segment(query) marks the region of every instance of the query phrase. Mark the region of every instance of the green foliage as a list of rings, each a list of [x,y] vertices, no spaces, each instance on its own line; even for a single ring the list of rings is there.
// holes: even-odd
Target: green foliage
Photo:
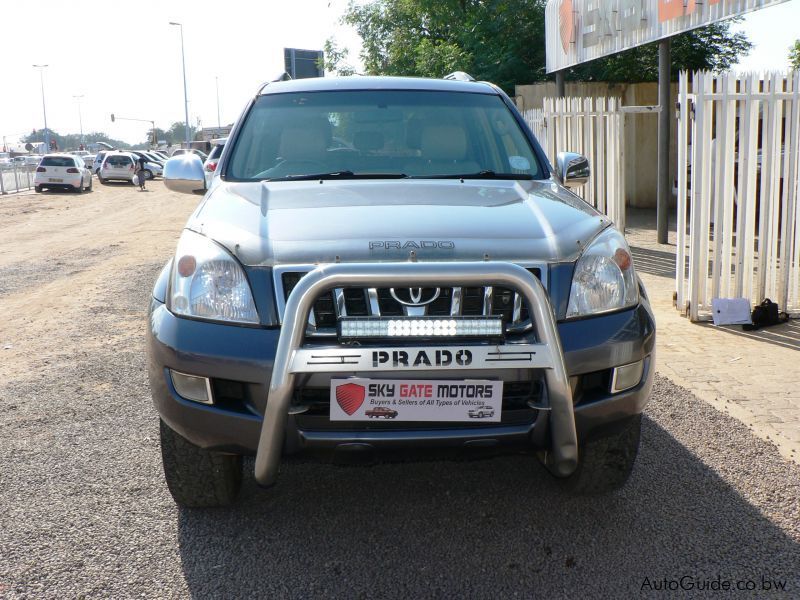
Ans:
[[[186,127],[184,121],[179,121],[172,124],[169,129],[165,132],[166,138],[169,144],[180,144],[185,142],[185,137]],[[197,129],[190,124],[189,127],[189,139],[194,139]]]
[[[132,146],[126,142],[112,138],[103,132],[92,132],[84,134],[85,145],[87,146],[92,143],[101,141],[109,144],[116,148],[144,149],[148,146],[141,144]],[[81,136],[79,133],[65,134],[60,134],[49,128],[51,140],[55,139],[59,151],[76,150],[80,147],[81,141]],[[32,133],[22,137],[21,140],[22,145],[29,142],[44,142],[45,138],[43,129],[33,131]]]
[[[352,0],[342,21],[354,27],[362,40],[362,60],[368,74],[439,77],[456,70],[466,71],[478,79],[493,81],[509,92],[515,85],[545,80],[545,0],[372,0],[363,4]],[[675,73],[681,69],[725,70],[750,50],[750,45],[743,33],[731,34],[729,20],[673,38],[673,64]],[[567,77],[571,79],[619,81],[649,81],[657,79],[657,45],[649,45],[571,69]]]
[[[796,40],[790,49],[789,55],[789,59],[790,65],[792,69],[800,69],[800,40]]]
[[[544,78],[544,8],[547,0],[374,0],[364,4],[351,3],[343,18],[344,22],[354,27],[362,39],[362,57],[366,72],[372,74],[441,77],[452,71],[465,71],[480,79],[489,79],[509,90],[515,84]]]
[[[166,131],[160,128],[156,127],[155,130],[155,137],[156,141],[166,141],[169,145],[171,142],[171,135]],[[148,130],[145,142],[149,144],[153,137],[153,129],[148,129]]]
[[[325,43],[323,49],[323,55],[324,57],[322,67],[324,71],[336,74],[342,76],[354,75],[355,71],[354,67],[346,62],[349,54],[349,50],[340,48],[333,38],[329,38]]]
[[[157,141],[165,141],[169,145],[179,145],[185,142],[185,124],[183,121],[173,122],[170,128],[166,130],[156,127],[156,137]],[[198,130],[190,124],[189,131],[190,135],[190,139],[195,140],[198,134]],[[145,144],[149,146],[150,141],[152,138],[152,129],[148,129],[145,141]]]

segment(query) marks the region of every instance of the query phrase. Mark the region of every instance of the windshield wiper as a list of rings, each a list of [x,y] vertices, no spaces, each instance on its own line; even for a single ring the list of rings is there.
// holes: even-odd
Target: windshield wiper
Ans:
[[[405,174],[401,173],[355,173],[349,170],[340,170],[331,172],[311,174],[307,174],[289,175],[281,177],[263,179],[266,181],[293,181],[316,180],[351,179],[400,179],[409,177]]]
[[[532,175],[526,173],[522,174],[510,173],[497,173],[491,170],[483,170],[478,172],[463,174],[441,174],[435,175],[413,176],[413,178],[420,179],[487,179],[510,180],[528,180],[533,179]]]

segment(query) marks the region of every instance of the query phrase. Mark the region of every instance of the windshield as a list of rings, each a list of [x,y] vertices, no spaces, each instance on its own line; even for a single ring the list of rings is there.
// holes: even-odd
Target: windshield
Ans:
[[[526,137],[500,96],[485,94],[415,91],[344,91],[274,94],[260,97],[250,111],[232,150],[226,173],[228,179],[239,180],[288,179],[327,174],[336,176],[447,177],[469,176],[490,178],[533,179],[546,177]]]

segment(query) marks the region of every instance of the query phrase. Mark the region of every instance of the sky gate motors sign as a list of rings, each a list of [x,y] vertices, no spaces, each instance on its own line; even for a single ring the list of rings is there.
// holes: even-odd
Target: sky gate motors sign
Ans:
[[[769,6],[782,3],[787,0],[547,0],[546,16],[547,71],[552,72],[652,42],[731,17]]]

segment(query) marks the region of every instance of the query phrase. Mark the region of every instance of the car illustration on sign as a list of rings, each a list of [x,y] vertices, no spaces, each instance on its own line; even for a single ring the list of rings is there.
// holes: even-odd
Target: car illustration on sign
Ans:
[[[398,416],[398,412],[394,410],[387,407],[378,407],[365,411],[365,416],[372,418],[380,418],[393,419]]]
[[[468,411],[468,416],[472,418],[490,418],[494,416],[494,409],[492,406],[482,405]]]

